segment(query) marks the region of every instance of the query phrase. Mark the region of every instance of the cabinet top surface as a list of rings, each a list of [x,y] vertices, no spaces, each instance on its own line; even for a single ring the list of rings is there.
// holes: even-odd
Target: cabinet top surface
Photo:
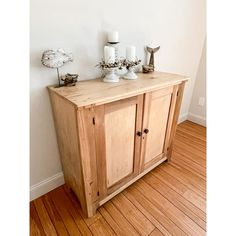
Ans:
[[[84,107],[94,105],[98,105],[122,99],[141,94],[161,88],[169,86],[178,84],[189,79],[188,77],[180,75],[167,73],[163,72],[158,72],[154,72],[145,74],[141,73],[137,73],[138,77],[136,80],[126,80],[122,79],[117,83],[104,83],[101,78],[97,79],[81,81],[77,82],[76,86],[68,87],[63,87],[57,88],[53,86],[49,86],[48,89],[53,92],[64,98],[78,107]]]

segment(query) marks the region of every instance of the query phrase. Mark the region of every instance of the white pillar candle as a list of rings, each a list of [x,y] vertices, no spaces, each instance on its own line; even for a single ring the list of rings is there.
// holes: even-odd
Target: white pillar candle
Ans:
[[[136,49],[135,46],[128,46],[126,49],[126,58],[127,60],[132,62],[136,60],[136,56],[135,53]]]
[[[117,31],[110,31],[112,32],[108,32],[108,42],[118,42],[119,38],[119,35]]]
[[[105,46],[104,49],[104,59],[106,63],[114,63],[115,61],[115,48],[107,46]]]

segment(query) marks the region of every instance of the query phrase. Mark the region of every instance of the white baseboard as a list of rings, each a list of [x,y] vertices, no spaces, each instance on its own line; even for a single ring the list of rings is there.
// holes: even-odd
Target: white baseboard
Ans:
[[[56,188],[60,186],[65,183],[64,178],[64,176],[62,172],[60,172],[55,175],[44,180],[30,187],[30,199],[31,201],[39,197]]]
[[[186,114],[181,114],[179,115],[178,124],[183,122],[184,121],[188,119],[188,113],[184,113]]]
[[[206,127],[206,118],[195,114],[189,112],[188,116],[188,120],[189,120],[193,122]]]

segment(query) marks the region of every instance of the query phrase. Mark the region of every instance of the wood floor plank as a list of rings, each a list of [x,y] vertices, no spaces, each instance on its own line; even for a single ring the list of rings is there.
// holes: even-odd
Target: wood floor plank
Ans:
[[[163,170],[169,174],[173,176],[173,178],[175,178],[185,185],[190,189],[192,190],[205,199],[206,197],[206,195],[204,191],[201,191],[205,189],[203,187],[199,187],[197,183],[193,181],[192,180],[190,177],[183,174],[177,169],[174,167],[166,163],[163,164],[163,165],[159,167],[159,168]]]
[[[205,231],[192,220],[188,217],[181,211],[165,198],[158,192],[151,187],[141,179],[136,183],[138,185],[139,189],[143,191],[148,199],[153,202],[154,205],[158,208],[166,215],[178,226],[186,233],[189,235],[205,235]]]
[[[171,162],[171,164],[178,167],[179,168],[183,168],[188,171],[192,173],[203,180],[201,181],[204,181],[205,184],[206,181],[206,173],[203,172],[202,174],[198,169],[193,169],[193,166],[189,166],[188,163],[187,163],[184,161],[180,159],[172,159]],[[206,186],[203,187],[206,189]]]
[[[192,138],[186,137],[186,134],[181,132],[182,131],[177,131],[175,135],[175,140],[177,140],[191,146],[192,147],[197,149],[205,153],[206,153],[206,143],[203,141],[197,138],[194,139],[193,135]]]
[[[202,134],[206,136],[206,127],[202,126],[203,125],[198,125],[195,123],[191,121],[187,120],[183,122],[182,121],[182,126],[185,126],[193,128],[195,130],[197,130]]]
[[[185,131],[182,130],[177,127],[176,133],[175,140],[179,138],[178,137],[186,138],[187,139],[195,144],[206,148],[206,141],[203,140],[195,136],[193,135],[195,134],[190,134],[185,132]]]
[[[34,202],[35,208],[39,216],[40,221],[44,230],[45,234],[49,236],[57,236],[57,233],[55,228],[50,218],[44,205],[41,196],[41,198],[36,199]]]
[[[175,138],[176,139],[180,140],[179,139],[180,137],[184,139],[190,140],[188,141],[192,143],[193,143],[193,144],[201,147],[206,149],[206,142],[201,139],[198,139],[200,138],[194,136],[194,135],[189,134],[181,130],[180,131],[177,127]]]
[[[187,235],[164,214],[158,208],[154,206],[152,202],[147,199],[144,195],[146,194],[142,192],[141,193],[137,187],[136,189],[136,184],[134,184],[124,191],[125,196],[148,218],[155,226],[157,228],[165,235],[167,236],[174,235],[178,236]]]
[[[81,216],[77,208],[74,208],[73,204],[72,204],[71,200],[65,192],[63,187],[59,188],[57,194],[61,194],[60,195],[65,206],[68,211],[73,218],[79,229],[83,236],[84,235],[91,236],[92,234],[85,222]]]
[[[190,183],[200,190],[205,193],[206,191],[206,181],[198,176],[198,175],[188,170],[182,166],[177,164],[173,162],[168,162],[170,163],[166,163],[169,167],[170,168],[175,169],[175,171],[178,171],[187,181],[188,179]]]
[[[103,217],[101,215],[98,210],[95,215],[89,218],[86,217],[82,211],[81,206],[79,202],[79,201],[76,196],[73,192],[73,191],[69,189],[65,184],[63,187],[63,188],[66,193],[70,199],[74,208],[77,209],[77,210],[83,219],[85,223],[86,223],[88,227],[94,223],[101,218]]]
[[[180,124],[177,129],[178,132],[179,130],[189,135],[191,135],[205,142],[206,142],[206,137],[205,135],[200,133],[196,133],[195,130],[187,128],[188,127],[181,125],[183,124]]]
[[[160,232],[162,231],[159,231],[156,227],[151,233],[149,236],[161,236],[164,235]]]
[[[42,196],[42,199],[48,214],[49,215],[52,222],[56,230],[58,235],[61,236],[69,236],[68,231],[67,231],[62,219],[56,209],[49,196],[50,195],[46,195]]]
[[[197,125],[194,123],[189,121],[185,121],[181,123],[180,123],[178,127],[179,128],[183,128],[187,130],[188,132],[192,132],[194,135],[198,134],[205,138],[206,136],[206,128],[202,126],[198,125]]]
[[[111,201],[109,201],[103,206],[99,209],[99,211],[104,218],[109,224],[117,235],[121,235],[126,236],[126,235],[135,236],[139,235],[139,234],[135,229],[129,222],[120,212],[113,204]]]
[[[30,235],[35,236],[41,236],[41,234],[39,228],[38,228],[36,223],[33,218],[31,221],[30,219]]]
[[[157,176],[165,185],[169,187],[179,194],[183,197],[201,210],[198,214],[205,222],[206,220],[205,211],[204,211],[206,207],[205,206],[205,199],[203,198],[195,192],[190,189],[185,185],[181,182],[175,178],[159,168],[157,168],[151,173]]]
[[[205,158],[200,157],[195,155],[195,154],[188,151],[189,150],[185,150],[181,147],[177,146],[174,145],[173,147],[173,151],[177,153],[183,155],[181,156],[185,157],[194,162],[205,168],[206,168],[206,162]]]
[[[114,231],[112,229],[104,219],[105,218],[101,218],[97,220],[90,226],[90,228],[94,236],[107,236],[116,235]]]
[[[133,226],[141,235],[148,235],[153,231],[155,227],[139,210],[133,205],[131,201],[130,201],[121,193],[114,198],[113,197],[112,202],[116,207]]]
[[[35,202],[30,202],[30,235],[34,236],[38,235],[45,236],[45,232],[44,231],[38,215],[35,208],[34,203]]]
[[[198,208],[194,205],[192,204],[176,192],[167,186],[156,176],[154,174],[150,173],[143,178],[144,181],[150,185],[150,186],[161,194],[168,200],[195,222],[202,228],[206,231],[206,223],[201,217],[201,216],[203,212]]]
[[[82,235],[91,236],[92,236],[92,234],[88,227],[85,223],[83,219],[76,208],[73,207],[72,203],[66,194],[63,188],[64,187],[59,187],[61,188],[56,189],[55,194],[60,196],[60,202],[63,203],[68,212],[73,218],[73,219]]]
[[[58,189],[60,188],[57,188],[49,193],[49,195],[59,214],[63,220],[65,226],[69,234],[70,235],[74,236],[78,235],[82,235],[73,218],[66,208],[62,199],[61,194],[61,190],[58,194]]]
[[[189,152],[187,153],[191,153],[192,156],[197,157],[200,159],[206,160],[205,159],[205,155],[207,155],[203,152],[205,151],[201,151],[197,149],[196,148],[182,142],[177,139],[175,139],[174,142],[174,146],[176,146],[182,148],[185,152],[185,150]]]
[[[171,161],[184,167],[190,171],[194,173],[197,173],[202,179],[203,177],[205,181],[206,179],[206,169],[200,165],[195,162],[194,162],[182,155],[173,151]]]

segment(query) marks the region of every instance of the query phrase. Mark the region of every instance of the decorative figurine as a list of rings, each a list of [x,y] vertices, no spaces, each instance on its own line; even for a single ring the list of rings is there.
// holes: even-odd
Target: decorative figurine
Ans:
[[[143,65],[143,73],[153,72],[155,67],[154,64],[154,53],[156,53],[160,48],[160,46],[155,48],[151,48],[147,46],[146,49],[151,55],[150,56],[149,65]]]
[[[66,75],[62,76],[61,75],[61,80],[63,81],[65,86],[69,87],[70,86],[75,86],[76,82],[77,82],[78,74],[71,74],[67,73]]]
[[[73,61],[72,54],[70,53],[66,53],[63,49],[59,48],[60,49],[56,49],[48,50],[44,52],[43,53],[41,61],[43,65],[49,68],[56,68],[57,70],[58,79],[59,87],[61,86],[60,81],[59,70],[58,68],[63,66],[65,64],[70,61]]]

